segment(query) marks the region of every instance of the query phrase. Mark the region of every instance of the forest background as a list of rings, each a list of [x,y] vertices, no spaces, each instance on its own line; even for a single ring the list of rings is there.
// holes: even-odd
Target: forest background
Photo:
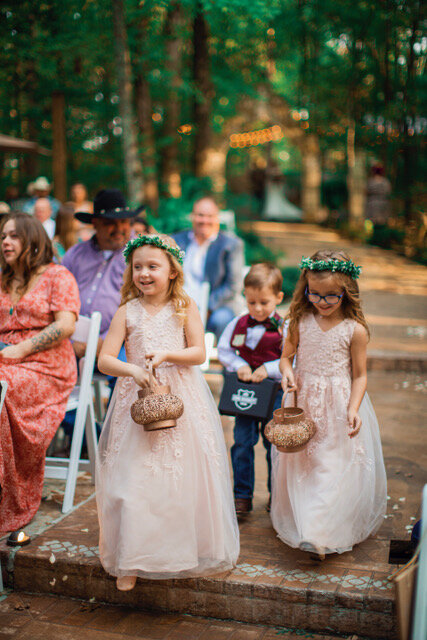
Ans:
[[[423,180],[427,166],[424,150],[427,117],[422,112],[426,94],[425,71],[427,39],[420,0],[183,0],[179,1],[124,0],[25,0],[1,3],[0,38],[0,133],[31,140],[45,149],[46,155],[8,152],[1,157],[0,199],[8,185],[17,185],[23,194],[28,182],[40,174],[53,178],[56,197],[65,202],[71,183],[85,182],[91,196],[101,187],[122,187],[132,204],[146,203],[158,226],[169,232],[181,227],[195,196],[213,189],[224,207],[234,209],[239,220],[259,217],[261,208],[256,175],[273,169],[285,178],[288,198],[303,209],[304,220],[337,225],[363,238],[366,233],[364,202],[367,173],[373,164],[382,164],[393,188],[393,211],[389,244],[397,243],[407,255],[425,261],[425,194]]]

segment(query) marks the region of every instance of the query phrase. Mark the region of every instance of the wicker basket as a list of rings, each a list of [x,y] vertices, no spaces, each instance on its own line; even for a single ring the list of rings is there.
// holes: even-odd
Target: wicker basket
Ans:
[[[281,407],[273,412],[273,419],[268,422],[265,428],[265,435],[270,442],[281,452],[291,453],[301,451],[316,433],[316,427],[313,421],[306,417],[303,409],[297,407],[297,395],[295,390],[294,395],[294,407],[285,407],[284,405],[286,394],[283,395]]]
[[[138,393],[138,398],[131,406],[130,411],[132,419],[138,424],[143,425],[145,430],[149,431],[174,427],[176,426],[176,420],[183,414],[184,408],[182,400],[176,395],[172,394],[169,385],[159,385],[157,380],[151,362],[148,366],[150,379],[148,388],[139,390]]]

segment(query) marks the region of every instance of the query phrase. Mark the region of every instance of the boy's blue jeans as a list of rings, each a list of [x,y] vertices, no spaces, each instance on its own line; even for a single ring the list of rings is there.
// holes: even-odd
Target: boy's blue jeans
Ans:
[[[260,431],[262,438],[263,444],[266,451],[266,457],[268,469],[268,475],[267,484],[269,492],[271,492],[271,443],[265,438],[264,431],[265,426],[268,421],[260,421],[256,419],[242,415],[235,417],[234,436],[234,443],[231,449],[231,456],[234,480],[234,498],[252,499],[254,491],[255,472],[254,467],[254,448],[259,439]],[[283,392],[279,390],[275,399],[273,410],[280,408]]]

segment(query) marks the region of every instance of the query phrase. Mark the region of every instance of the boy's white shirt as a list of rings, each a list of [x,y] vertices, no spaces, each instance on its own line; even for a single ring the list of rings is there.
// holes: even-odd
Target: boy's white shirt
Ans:
[[[219,361],[223,364],[227,371],[236,372],[239,368],[248,364],[244,359],[239,356],[231,345],[231,338],[236,325],[241,316],[237,316],[226,327],[220,337],[217,348]],[[261,324],[252,327],[248,327],[245,340],[245,345],[251,349],[255,349],[267,329]],[[279,365],[280,359],[276,359],[268,362],[263,363],[269,378],[281,380],[282,376],[279,369]],[[287,322],[284,326],[283,340],[286,336],[287,330]],[[273,311],[269,317],[273,317],[276,311]]]

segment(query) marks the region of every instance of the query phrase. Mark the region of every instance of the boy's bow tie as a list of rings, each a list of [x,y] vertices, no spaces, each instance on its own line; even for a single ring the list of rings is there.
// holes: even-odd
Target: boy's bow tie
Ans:
[[[269,330],[273,331],[276,330],[271,320],[271,318],[267,318],[263,321],[258,321],[255,319],[251,317],[249,317],[247,326],[250,327],[259,326],[257,325],[262,325],[267,329],[265,330]]]

